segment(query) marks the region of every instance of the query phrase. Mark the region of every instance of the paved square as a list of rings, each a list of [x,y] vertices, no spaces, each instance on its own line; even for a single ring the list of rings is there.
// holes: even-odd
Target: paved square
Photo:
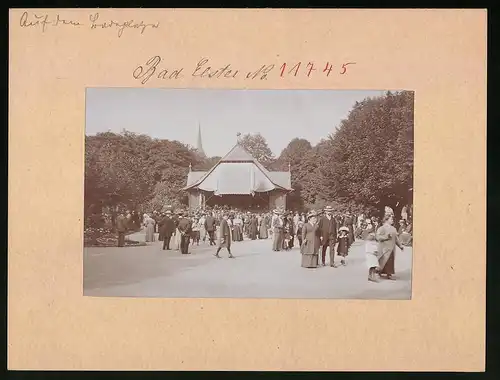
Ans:
[[[236,259],[227,259],[227,251],[221,250],[222,259],[218,259],[213,256],[215,249],[206,243],[199,246],[190,247],[191,255],[182,255],[177,250],[162,251],[162,242],[158,241],[142,247],[108,248],[84,248],[84,296],[140,297],[191,298],[308,298],[361,299],[411,299],[411,279],[412,247],[405,247],[404,251],[396,250],[396,270],[395,281],[385,280],[375,283],[367,281],[367,271],[364,254],[364,241],[356,241],[350,249],[348,265],[344,267],[332,268],[328,266],[311,269],[300,267],[301,257],[298,247],[288,251],[273,252],[271,248],[272,239],[237,242],[232,243],[232,251]],[[144,241],[144,235],[136,234],[133,239]]]

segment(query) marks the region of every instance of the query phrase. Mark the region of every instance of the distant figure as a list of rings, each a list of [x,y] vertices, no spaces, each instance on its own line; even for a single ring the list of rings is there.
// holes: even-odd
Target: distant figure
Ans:
[[[341,262],[342,265],[347,265],[347,258],[349,246],[349,228],[344,226],[339,229],[339,231],[337,239],[338,241],[337,254],[342,257]]]
[[[326,266],[326,252],[329,247],[330,249],[330,266],[335,268],[336,266],[334,261],[335,253],[335,247],[337,235],[337,223],[333,215],[333,209],[330,205],[324,208],[325,215],[320,218],[319,222],[319,226],[322,248],[321,256],[321,260],[322,266]]]
[[[253,214],[250,218],[249,223],[249,229],[248,233],[249,237],[251,240],[255,240],[257,239],[258,227],[258,221],[256,216],[254,215]]]
[[[222,248],[226,248],[229,254],[228,258],[234,258],[231,252],[231,233],[230,228],[228,222],[228,217],[227,213],[224,213],[223,217],[220,223],[219,232],[219,245],[215,254],[215,257],[220,258],[219,253]]]
[[[183,213],[182,218],[180,218],[177,228],[180,234],[180,249],[182,254],[189,254],[189,245],[191,237],[192,229],[192,221],[188,217],[188,213]]]
[[[200,233],[201,226],[199,224],[199,217],[197,216],[195,216],[191,218],[192,224],[192,228],[191,237],[193,241],[193,245],[196,244],[199,246],[200,238],[201,234]]]
[[[412,236],[409,232],[408,230],[408,226],[405,220],[404,219],[399,221],[400,226],[398,230],[398,237],[400,241],[403,246],[411,246],[412,240]]]
[[[348,248],[350,247],[355,240],[354,231],[354,216],[349,212],[348,212],[344,221],[345,225],[348,229],[348,234],[347,232],[348,238]]]
[[[116,227],[118,234],[118,247],[124,247],[125,243],[125,234],[127,230],[127,220],[123,212],[121,210],[120,212],[116,219]]]
[[[153,242],[155,239],[154,233],[155,229],[155,225],[156,223],[154,219],[149,216],[150,215],[145,214],[144,220],[144,224],[146,231],[146,237],[145,241],[148,242]]]
[[[368,268],[368,280],[374,282],[378,282],[376,275],[380,269],[379,265],[379,261],[378,242],[377,244],[375,233],[372,232],[367,235],[365,245],[366,264]]]
[[[263,214],[261,217],[261,218],[259,226],[259,238],[262,239],[267,239],[268,237],[268,225],[269,223],[267,214]]]
[[[273,251],[279,251],[282,249],[283,233],[283,229],[284,225],[283,220],[280,215],[280,213],[277,209],[273,211],[274,214],[272,219],[273,237]]]
[[[305,219],[302,215],[298,218],[296,226],[296,234],[299,244],[299,248],[302,247],[303,241],[302,234],[302,230],[305,223],[304,220]]]
[[[206,241],[207,233],[205,226],[206,214],[204,213],[202,213],[200,219],[199,218],[200,235],[200,239],[204,242]]]
[[[241,220],[241,215],[237,214],[233,221],[233,241],[243,241],[242,229],[243,223],[242,218]]]
[[[393,279],[392,276],[395,272],[395,247],[397,246],[403,251],[403,247],[399,241],[397,231],[393,225],[393,215],[386,215],[383,220],[383,225],[377,229],[376,234],[377,241],[379,242],[379,253],[381,256],[379,260],[380,271],[380,275],[386,275],[388,279]]]
[[[174,248],[177,252],[178,251],[180,250],[181,242],[181,233],[178,228],[179,223],[182,218],[183,214],[183,212],[181,211],[177,211],[177,214],[174,216],[175,228],[176,226],[173,237],[174,239]]]
[[[216,245],[215,240],[214,234],[216,229],[216,221],[211,212],[210,211],[205,219],[204,225],[205,229],[206,230],[209,237],[210,246],[215,245]]]
[[[401,214],[401,218],[406,222],[408,219],[408,210],[407,206],[404,206],[402,209]]]
[[[167,211],[165,217],[161,220],[159,224],[160,232],[162,233],[163,239],[163,250],[170,250],[170,243],[172,236],[175,231],[175,221],[173,220],[171,211]]]
[[[317,214],[312,211],[307,216],[307,222],[305,222],[301,228],[301,239],[302,241],[300,249],[302,258],[301,266],[307,268],[316,268],[319,262],[318,258],[320,247],[321,246],[317,221]]]

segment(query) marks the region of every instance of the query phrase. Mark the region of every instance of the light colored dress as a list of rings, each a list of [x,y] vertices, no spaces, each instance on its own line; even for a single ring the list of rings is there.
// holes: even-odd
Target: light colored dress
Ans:
[[[144,223],[146,231],[146,236],[145,241],[148,242],[154,242],[155,240],[154,231],[155,221],[153,218],[149,217],[147,217]]]
[[[205,228],[205,222],[206,218],[202,216],[199,220],[200,232],[200,239],[203,241],[205,241],[207,236],[207,232]]]
[[[380,256],[379,261],[379,265],[381,269],[381,273],[391,275],[395,273],[395,269],[394,265],[395,261],[395,251],[396,245],[402,249],[402,245],[399,241],[397,231],[393,225],[385,224],[377,229],[376,234],[376,238],[379,243],[378,248],[379,254]]]
[[[268,233],[268,217],[266,216],[264,216],[260,218],[259,231],[259,238],[262,239],[267,239],[269,234]]]
[[[379,262],[378,243],[374,240],[367,240],[365,243],[365,251],[366,265],[368,269],[375,268],[379,268]]]

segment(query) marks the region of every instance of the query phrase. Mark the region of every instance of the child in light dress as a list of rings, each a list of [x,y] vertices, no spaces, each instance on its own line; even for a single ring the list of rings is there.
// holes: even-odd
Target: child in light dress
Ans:
[[[379,270],[378,245],[376,238],[375,233],[371,232],[367,236],[365,243],[366,264],[369,270],[368,275],[368,281],[378,282],[376,275]]]

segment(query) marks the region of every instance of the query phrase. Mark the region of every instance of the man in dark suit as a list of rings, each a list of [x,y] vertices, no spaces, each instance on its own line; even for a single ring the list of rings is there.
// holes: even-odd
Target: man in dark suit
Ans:
[[[192,222],[188,217],[188,213],[186,212],[187,213],[183,213],[183,215],[180,219],[177,227],[181,234],[181,236],[180,249],[182,254],[189,254],[189,245],[191,237],[192,227]]]
[[[325,208],[325,214],[320,218],[319,223],[319,227],[321,242],[322,250],[321,255],[322,265],[325,266],[326,252],[327,248],[330,247],[330,266],[335,268],[336,266],[334,261],[335,253],[335,245],[337,237],[337,226],[336,221],[333,215],[333,209],[330,205]]]
[[[209,241],[211,246],[216,245],[214,237],[214,235],[216,227],[216,221],[211,212],[208,212],[208,214],[205,220],[204,225],[205,229],[207,232],[209,236]]]
[[[162,233],[163,239],[163,250],[170,250],[170,243],[172,235],[174,232],[176,227],[175,226],[175,222],[173,218],[172,219],[172,215],[171,211],[167,211],[165,216],[159,223],[159,227],[161,235]]]

